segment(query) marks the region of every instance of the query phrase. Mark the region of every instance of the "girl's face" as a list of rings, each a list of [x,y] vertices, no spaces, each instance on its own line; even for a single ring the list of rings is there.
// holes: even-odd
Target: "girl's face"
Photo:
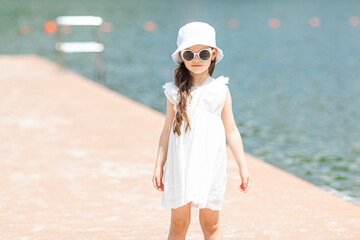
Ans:
[[[211,60],[214,60],[216,56],[217,50],[215,47],[211,57],[208,60],[204,61],[200,60],[198,56],[196,55],[194,59],[190,62],[186,62],[182,57],[180,53],[179,53],[187,69],[191,72],[195,74],[200,74],[207,70],[209,67],[211,63]],[[201,50],[204,49],[209,48],[209,46],[197,44],[185,49],[188,49],[193,51],[193,52],[197,53]]]

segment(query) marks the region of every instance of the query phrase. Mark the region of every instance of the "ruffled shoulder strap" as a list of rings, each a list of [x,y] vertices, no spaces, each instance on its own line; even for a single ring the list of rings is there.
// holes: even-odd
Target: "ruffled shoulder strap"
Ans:
[[[208,92],[211,94],[217,95],[222,93],[226,90],[228,86],[226,85],[229,83],[229,79],[228,77],[220,76],[218,77],[213,79],[210,83],[208,87]]]
[[[217,81],[218,87],[218,95],[220,100],[219,100],[221,105],[223,105],[225,101],[228,87],[229,79],[229,77],[228,77],[221,76],[217,78],[216,77],[215,82]]]
[[[204,92],[203,97],[205,100],[207,106],[209,106],[209,109],[213,109],[211,110],[219,113],[217,114],[220,114],[226,98],[227,88],[228,90],[229,77],[220,76],[219,77],[212,79],[212,81],[206,86],[206,90]]]
[[[214,83],[218,85],[218,86],[220,85],[225,86],[227,86],[225,85],[229,83],[229,79],[228,77],[220,76],[218,78],[214,79]]]
[[[164,89],[164,93],[171,103],[174,104],[176,103],[178,91],[178,87],[176,86],[175,82],[167,82],[161,87]]]

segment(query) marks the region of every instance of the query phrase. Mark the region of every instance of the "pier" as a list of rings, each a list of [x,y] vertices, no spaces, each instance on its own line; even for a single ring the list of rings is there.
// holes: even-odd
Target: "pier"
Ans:
[[[165,120],[165,115],[69,70],[59,72],[56,64],[36,55],[0,55],[0,211],[0,239],[137,239],[167,239],[170,223],[171,211],[160,206],[161,193],[153,188],[152,181],[159,139]],[[289,240],[322,239],[360,239],[360,207],[249,154],[246,158],[251,177],[251,186],[246,194],[239,191],[240,179],[236,163],[228,146],[228,180],[224,203],[220,214],[223,239]],[[186,239],[199,240],[203,238],[198,218],[198,208],[192,208],[192,218]]]

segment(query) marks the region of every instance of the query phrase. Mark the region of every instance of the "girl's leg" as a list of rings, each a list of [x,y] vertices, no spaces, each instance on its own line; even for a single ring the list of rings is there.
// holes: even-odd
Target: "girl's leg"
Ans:
[[[220,222],[219,215],[220,211],[216,210],[212,210],[208,208],[204,208],[199,210],[199,220],[204,236],[205,240],[222,240],[222,235],[220,229]]]
[[[191,216],[191,202],[189,202],[189,203],[181,207],[175,209],[171,209],[171,223],[168,238],[168,240],[185,240],[185,238],[188,228],[190,224]]]

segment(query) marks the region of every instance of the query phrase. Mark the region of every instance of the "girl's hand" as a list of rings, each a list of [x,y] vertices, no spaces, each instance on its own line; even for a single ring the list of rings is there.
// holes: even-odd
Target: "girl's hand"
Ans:
[[[162,182],[163,170],[162,168],[156,168],[154,172],[153,178],[152,179],[153,185],[155,188],[156,189],[160,191],[164,191],[164,186]]]
[[[250,176],[248,172],[248,170],[246,167],[239,169],[240,179],[241,177],[242,183],[239,187],[239,190],[242,192],[246,193],[248,190],[250,186]]]

